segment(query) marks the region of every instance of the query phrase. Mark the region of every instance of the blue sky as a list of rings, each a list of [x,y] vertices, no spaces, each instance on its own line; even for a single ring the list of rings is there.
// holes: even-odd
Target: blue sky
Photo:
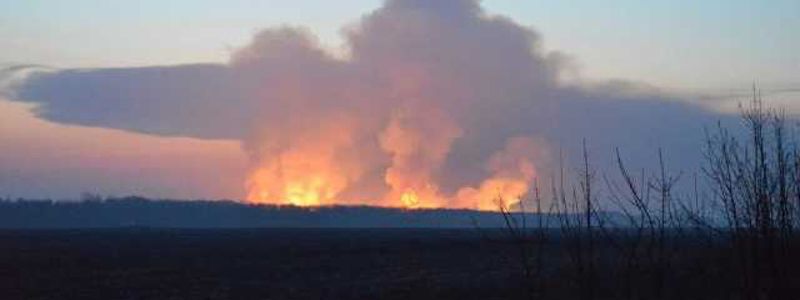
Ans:
[[[751,1],[741,0],[679,1],[541,1],[485,0],[482,5],[491,13],[505,15],[540,32],[546,49],[561,51],[572,56],[584,77],[591,79],[620,78],[650,83],[658,86],[685,90],[738,88],[756,81],[765,88],[798,87],[800,80],[800,0]],[[339,29],[355,22],[360,16],[380,6],[380,0],[319,1],[233,0],[113,1],[91,0],[61,1],[27,0],[8,0],[0,3],[0,64],[36,63],[62,67],[98,67],[172,64],[226,60],[230,50],[246,44],[254,32],[261,28],[285,24],[306,26],[319,35],[323,42],[334,47],[341,43]]]

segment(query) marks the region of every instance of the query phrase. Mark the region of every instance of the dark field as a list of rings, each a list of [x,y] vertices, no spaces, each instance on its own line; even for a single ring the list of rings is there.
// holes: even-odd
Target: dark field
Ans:
[[[774,286],[760,291],[762,298],[750,298],[746,293],[735,250],[727,242],[685,232],[669,232],[664,254],[646,242],[633,248],[637,240],[628,238],[632,232],[621,230],[610,236],[595,231],[594,256],[586,256],[587,251],[577,252],[575,236],[560,234],[558,229],[544,233],[545,243],[523,249],[502,229],[163,229],[129,228],[125,229],[42,230],[0,230],[0,299],[795,299],[800,287],[799,264],[794,254],[781,258],[780,264],[782,272],[776,283],[760,282]],[[524,254],[532,268],[527,276],[520,259]],[[575,258],[590,259],[592,270],[585,269]],[[767,266],[764,262],[755,262],[754,266]]]
[[[195,230],[110,229],[103,230],[0,231],[0,289],[3,299],[377,299],[503,299],[519,295],[522,287],[513,245],[498,240],[503,232],[466,230],[378,229],[311,229]]]

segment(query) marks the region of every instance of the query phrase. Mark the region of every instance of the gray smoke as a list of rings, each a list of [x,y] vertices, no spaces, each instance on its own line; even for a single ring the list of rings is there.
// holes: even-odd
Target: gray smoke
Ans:
[[[249,45],[235,52],[228,63],[105,69],[74,69],[34,72],[10,88],[14,100],[38,104],[36,115],[54,122],[119,129],[156,135],[240,140],[255,169],[269,169],[296,153],[305,154],[324,148],[318,161],[297,168],[332,168],[337,175],[325,180],[341,187],[326,190],[344,198],[380,199],[400,188],[426,189],[433,182],[437,194],[453,195],[466,186],[476,187],[499,172],[487,166],[494,156],[529,157],[539,177],[549,177],[561,151],[566,159],[577,158],[581,140],[585,138],[600,169],[613,162],[611,152],[617,146],[634,164],[650,165],[658,148],[664,148],[675,169],[692,169],[698,166],[704,128],[724,117],[637,83],[611,82],[589,86],[562,83],[559,76],[568,69],[561,54],[544,52],[539,34],[504,17],[488,15],[475,0],[392,0],[367,15],[345,33],[350,55],[343,59],[335,57],[320,46],[311,32],[298,28],[269,28],[257,34]],[[535,150],[510,150],[509,141],[522,138],[534,146]]]

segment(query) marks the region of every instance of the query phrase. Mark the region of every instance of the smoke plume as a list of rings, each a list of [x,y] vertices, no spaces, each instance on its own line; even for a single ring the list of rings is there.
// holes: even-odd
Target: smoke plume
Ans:
[[[57,122],[123,129],[157,135],[172,135],[211,139],[238,139],[251,162],[243,194],[248,201],[302,205],[361,204],[409,207],[447,207],[496,209],[500,198],[505,205],[512,205],[531,191],[533,181],[551,174],[559,149],[570,149],[585,136],[602,157],[614,146],[652,150],[664,144],[676,149],[697,149],[698,130],[711,113],[634,84],[566,85],[558,81],[565,69],[563,55],[543,51],[539,35],[505,17],[487,14],[475,0],[391,0],[344,31],[349,53],[343,57],[329,53],[306,29],[290,27],[266,29],[257,34],[249,45],[235,52],[228,63],[115,69],[82,69],[36,72],[12,87],[15,100],[38,103],[38,116]]]

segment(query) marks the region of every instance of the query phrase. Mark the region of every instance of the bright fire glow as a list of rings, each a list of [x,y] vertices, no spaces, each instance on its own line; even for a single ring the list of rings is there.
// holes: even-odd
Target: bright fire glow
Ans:
[[[486,168],[493,174],[476,186],[466,186],[459,189],[451,196],[442,195],[432,179],[430,166],[417,166],[409,161],[398,162],[398,155],[394,155],[393,164],[383,170],[385,178],[383,202],[358,201],[354,202],[342,198],[342,194],[358,179],[361,172],[352,161],[336,159],[337,145],[349,145],[349,139],[336,138],[329,129],[342,130],[342,128],[329,127],[328,134],[320,136],[314,141],[327,143],[328,147],[315,143],[305,147],[298,146],[286,150],[273,159],[267,159],[251,175],[248,181],[248,201],[255,203],[289,204],[299,206],[313,206],[343,204],[360,204],[379,203],[383,206],[400,207],[409,209],[430,208],[465,208],[483,210],[511,209],[528,193],[536,173],[531,159],[539,149],[531,139],[522,137],[510,139],[505,148],[491,157]],[[399,152],[408,154],[416,151],[411,147]],[[409,159],[415,155],[400,155],[401,159]],[[381,137],[386,140],[390,135],[385,134]],[[399,142],[398,147],[405,145]],[[383,144],[390,144],[388,140]]]
[[[248,191],[247,201],[254,203],[289,204],[299,206],[313,206],[338,204],[337,196],[361,176],[362,170],[357,156],[351,151],[354,131],[352,122],[347,118],[335,118],[325,129],[311,130],[297,134],[294,138],[296,142],[285,148],[276,148],[266,147],[263,153],[259,154],[262,158],[256,169],[251,172],[246,184]]]
[[[420,203],[419,196],[418,198],[417,194],[412,190],[406,192],[401,195],[400,199],[403,205],[408,208],[415,208],[419,207]]]

